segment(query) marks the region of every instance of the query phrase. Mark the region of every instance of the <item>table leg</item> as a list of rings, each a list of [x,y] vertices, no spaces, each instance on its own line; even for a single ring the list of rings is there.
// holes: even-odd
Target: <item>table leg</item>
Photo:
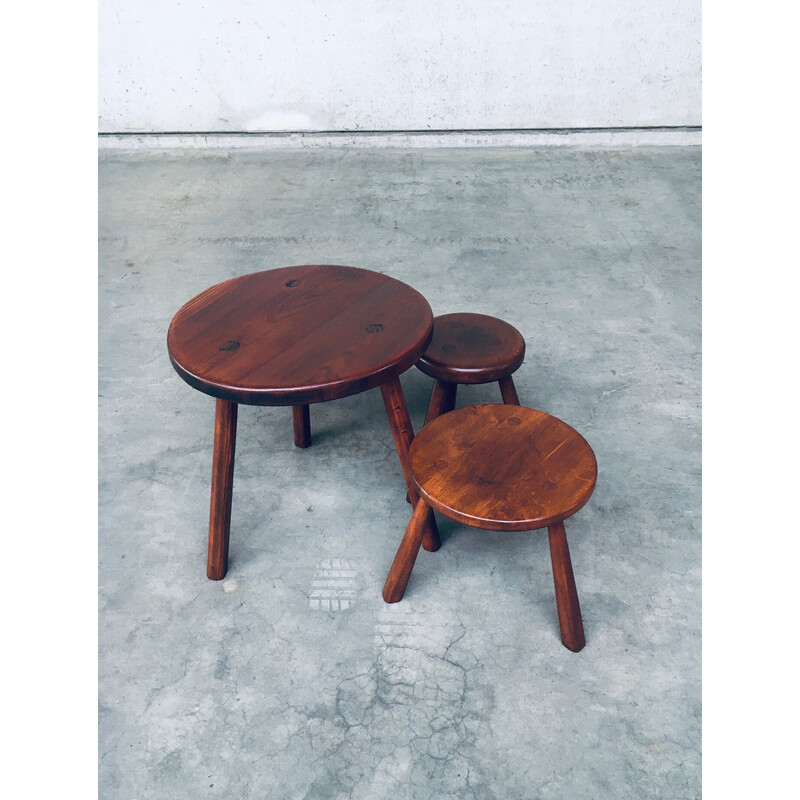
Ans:
[[[416,507],[419,497],[416,489],[411,478],[409,459],[409,449],[414,436],[413,429],[399,377],[395,376],[380,387],[390,425],[408,489],[408,495],[412,504]],[[422,546],[427,550],[432,552],[438,550],[441,544],[433,512],[429,507],[422,542]]]
[[[584,630],[568,545],[563,521],[548,526],[550,548],[557,607],[562,643],[573,652],[579,652],[585,645]]]
[[[293,413],[294,438],[295,444],[298,448],[308,448],[311,444],[310,410],[308,405],[296,405],[292,407]]]
[[[217,398],[216,405],[215,430],[212,472],[207,575],[211,580],[221,580],[227,572],[234,467],[235,445],[238,411],[238,404]]]

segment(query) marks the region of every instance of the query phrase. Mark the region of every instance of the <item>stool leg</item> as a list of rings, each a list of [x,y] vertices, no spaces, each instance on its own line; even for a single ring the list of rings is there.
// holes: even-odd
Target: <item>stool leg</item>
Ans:
[[[557,607],[562,643],[573,652],[581,651],[585,645],[585,640],[581,615],[570,555],[563,522],[558,522],[548,527],[550,548]]]
[[[310,410],[308,405],[296,405],[292,407],[295,445],[299,448],[308,448],[311,444]]]
[[[445,397],[441,407],[441,414],[449,413],[455,409],[456,402],[457,384],[453,383],[448,384],[444,382],[445,384]]]
[[[221,580],[227,572],[232,496],[238,405],[234,402],[217,399],[216,406],[214,449],[213,453],[207,575],[211,580]]]
[[[423,426],[442,414],[453,410],[455,406],[455,401],[457,384],[443,381],[436,379],[433,385],[426,415]],[[410,494],[406,493],[406,501],[410,503]]]
[[[396,603],[402,599],[421,544],[428,514],[430,508],[421,497],[417,503],[403,538],[397,551],[384,586],[382,595],[386,603]]]
[[[520,405],[520,403],[512,376],[509,375],[499,380],[499,384],[503,401],[505,404]]]
[[[419,498],[411,477],[409,459],[409,450],[413,437],[413,429],[399,378],[396,376],[380,387],[390,425],[408,489],[409,499],[416,509]],[[425,549],[432,552],[438,550],[441,544],[435,519],[431,509],[428,515],[422,544]]]
[[[426,424],[444,413],[454,410],[456,398],[457,384],[436,379],[432,387],[430,399],[424,423]]]

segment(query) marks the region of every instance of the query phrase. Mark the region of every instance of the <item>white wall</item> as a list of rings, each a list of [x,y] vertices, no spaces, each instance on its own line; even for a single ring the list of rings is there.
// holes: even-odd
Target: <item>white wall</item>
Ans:
[[[693,126],[701,124],[700,0],[354,0],[99,0],[99,131],[109,132],[440,130],[641,126]]]

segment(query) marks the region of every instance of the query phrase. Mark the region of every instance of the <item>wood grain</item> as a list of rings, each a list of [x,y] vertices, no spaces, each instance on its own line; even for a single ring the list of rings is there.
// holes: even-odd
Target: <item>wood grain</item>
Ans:
[[[432,336],[433,316],[427,300],[409,285],[380,273],[347,266],[327,265],[302,265],[258,272],[224,281],[204,291],[181,307],[172,319],[167,336],[168,353],[175,370],[190,386],[217,398],[212,478],[207,577],[220,581],[227,572],[238,403],[271,406],[292,405],[295,444],[303,449],[311,444],[309,404],[349,396],[386,383],[387,412],[407,483],[411,487],[408,454],[413,434],[398,375],[411,367],[424,351]],[[425,546],[432,550],[440,545],[432,511],[425,532]]]
[[[417,503],[403,538],[395,556],[382,592],[382,596],[387,603],[396,603],[402,599],[422,541],[430,509],[424,500],[420,499]]]
[[[565,423],[540,411],[516,405],[490,404],[463,408],[436,418],[424,426],[409,448],[411,477],[421,495],[389,572],[382,594],[387,603],[398,602],[403,596],[419,549],[426,504],[469,526],[493,530],[524,531],[547,527],[561,639],[564,646],[576,653],[585,647],[584,630],[568,545],[563,521],[582,507],[592,494],[597,479],[597,463],[592,450],[580,434]]]
[[[438,316],[434,320],[433,335],[425,353],[416,365],[422,372],[434,378],[453,383],[474,384],[498,381],[517,370],[523,362],[525,353],[525,342],[519,331],[507,322],[487,315],[471,313],[456,313]]]
[[[566,647],[574,652],[580,651],[585,645],[584,631],[570,555],[563,522],[556,522],[548,527],[551,558],[560,630],[562,642]]]
[[[304,265],[264,271],[234,278],[212,287],[186,303],[173,317],[166,340],[173,367],[192,387],[218,398],[254,405],[300,405],[340,398],[373,388],[414,365],[432,336],[433,315],[424,296],[403,282],[373,271],[338,265]]]
[[[293,417],[294,439],[295,444],[298,448],[305,449],[311,445],[310,411],[309,406],[306,404],[293,406]]]
[[[571,516],[587,502],[594,489],[597,473],[596,457],[585,439],[567,424],[541,411],[513,405],[488,404],[465,407],[438,418],[422,428],[411,445],[410,458],[412,477],[422,497],[435,509],[467,525],[492,530],[534,530]]]
[[[227,572],[230,529],[238,406],[233,402],[217,399],[216,404],[214,446],[213,453],[211,495],[207,565],[207,577],[213,580],[222,580]]]

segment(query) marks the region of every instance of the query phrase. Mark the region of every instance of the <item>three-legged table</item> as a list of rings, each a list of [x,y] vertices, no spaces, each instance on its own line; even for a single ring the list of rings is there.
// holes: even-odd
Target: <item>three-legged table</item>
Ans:
[[[168,329],[168,350],[172,364],[180,376],[193,387],[217,399],[212,473],[207,576],[215,581],[223,578],[227,572],[238,404],[293,407],[296,427],[310,404],[346,397],[379,386],[413,505],[419,498],[409,469],[409,448],[414,435],[399,377],[420,359],[432,336],[433,316],[426,298],[406,284],[377,272],[345,266],[305,265],[268,270],[233,278],[207,289],[180,308]],[[428,513],[422,547],[435,551],[440,544],[433,513]]]

